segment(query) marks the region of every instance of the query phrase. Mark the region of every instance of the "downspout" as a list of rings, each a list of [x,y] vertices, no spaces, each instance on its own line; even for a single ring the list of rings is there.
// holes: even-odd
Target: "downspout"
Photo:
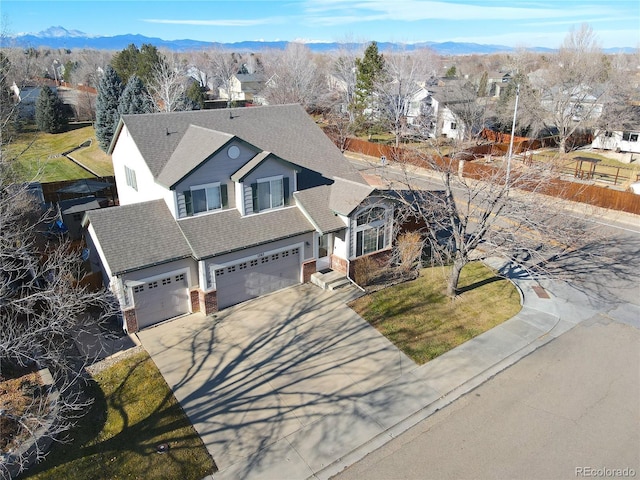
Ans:
[[[349,275],[350,269],[350,260],[347,259],[347,271],[346,278],[355,286],[363,292],[366,293],[366,290],[355,282]]]

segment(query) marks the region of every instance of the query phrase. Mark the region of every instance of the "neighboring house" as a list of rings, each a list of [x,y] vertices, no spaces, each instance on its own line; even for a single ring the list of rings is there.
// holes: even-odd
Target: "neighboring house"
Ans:
[[[616,130],[596,131],[591,147],[596,149],[611,150],[622,153],[640,153],[640,126],[635,126],[637,127],[623,130]]]
[[[232,101],[243,101],[252,102],[255,96],[263,90],[266,84],[266,80],[263,74],[234,74],[230,80],[229,91],[221,87],[218,94],[221,99]]]
[[[592,148],[608,150],[624,153],[640,153],[640,107],[633,107],[629,119],[623,121],[619,121],[618,125],[612,127],[608,130],[601,130],[595,132],[593,141],[591,145]]]
[[[36,105],[42,89],[42,85],[32,84],[26,84],[19,87],[14,82],[11,87],[11,90],[14,100],[17,104],[17,113],[20,118],[27,118],[34,119],[36,112]],[[57,87],[51,82],[45,82],[50,83],[50,87],[54,94],[58,93]]]
[[[133,115],[122,116],[110,147],[121,206],[88,212],[84,220],[91,264],[102,271],[104,281],[118,297],[128,332],[183,314],[198,311],[208,314],[228,306],[309,280],[314,272],[329,268],[348,276],[360,258],[388,253],[392,243],[393,203],[365,182],[308,114],[298,104],[265,107]]]
[[[439,137],[460,140],[464,138],[464,124],[458,111],[473,103],[476,99],[466,93],[458,81],[452,80],[430,81],[415,93],[410,102],[407,118],[407,123],[421,129],[426,132],[431,139]]]
[[[502,93],[504,88],[509,85],[512,79],[512,72],[489,72],[487,80],[487,93],[489,97],[493,97],[498,98]]]
[[[208,74],[195,66],[189,66],[186,71],[186,75],[190,78],[197,81],[200,86],[207,89],[207,91],[213,91],[214,87],[213,81],[210,79]]]

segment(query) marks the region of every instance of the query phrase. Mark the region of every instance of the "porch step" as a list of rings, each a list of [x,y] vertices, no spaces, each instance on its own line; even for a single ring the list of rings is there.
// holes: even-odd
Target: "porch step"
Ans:
[[[311,283],[316,285],[325,290],[332,291],[349,284],[351,282],[347,279],[345,274],[331,270],[325,273],[321,272],[317,272],[311,275]]]

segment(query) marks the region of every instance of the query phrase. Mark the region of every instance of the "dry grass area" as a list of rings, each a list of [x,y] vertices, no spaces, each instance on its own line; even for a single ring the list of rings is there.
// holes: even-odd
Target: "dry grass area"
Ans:
[[[511,318],[521,310],[519,293],[514,285],[509,281],[497,276],[495,272],[479,262],[473,262],[463,269],[459,286],[462,292],[456,299],[452,300],[446,296],[446,277],[450,269],[446,266],[423,269],[417,279],[387,288],[362,297],[351,304],[352,308],[417,363],[422,364]]]
[[[27,370],[19,372],[6,372],[11,369],[6,368],[2,375],[0,375],[0,410],[4,410],[12,413],[16,415],[23,415],[42,405],[39,400],[40,388],[42,384],[40,376],[37,371],[31,370]],[[0,452],[5,452],[14,449],[24,437],[22,428],[16,421],[3,415],[0,419]]]
[[[96,140],[93,126],[72,125],[65,133],[52,134],[37,132],[33,126],[26,129],[15,137],[7,147],[6,158],[13,159],[22,180],[46,182],[93,177],[90,173],[66,158],[59,155],[78,146],[91,139],[91,146],[77,150],[70,155],[100,175],[106,176],[113,175],[113,169],[111,158],[100,149]]]
[[[141,351],[95,374],[92,395],[96,400],[91,410],[70,433],[73,442],[68,444],[56,444],[44,462],[28,471],[22,478],[80,480],[93,479],[164,479],[199,480],[215,471],[215,464],[157,368],[146,352]],[[166,445],[165,449],[158,453],[158,445]]]

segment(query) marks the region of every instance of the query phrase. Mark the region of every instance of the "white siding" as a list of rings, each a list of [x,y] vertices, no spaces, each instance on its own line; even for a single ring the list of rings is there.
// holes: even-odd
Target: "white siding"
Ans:
[[[111,269],[107,262],[102,248],[99,242],[93,226],[89,224],[87,229],[87,233],[85,236],[90,254],[89,259],[92,271],[102,271],[103,283],[107,288],[109,286],[112,276]]]
[[[348,259],[348,245],[346,241],[347,235],[348,230],[344,230],[334,234],[333,254],[343,259]],[[348,223],[347,217],[339,216],[344,220]]]
[[[172,212],[175,212],[175,203],[172,192],[156,183],[142,156],[125,126],[124,125],[112,154],[112,160],[116,179],[116,183],[120,205],[124,205],[143,202],[151,200],[164,199]],[[126,181],[125,166],[134,171],[136,176],[137,190],[128,185]]]
[[[189,287],[192,288],[198,287],[198,279],[199,279],[197,262],[191,258],[187,258],[139,270],[138,270],[121,275],[119,277],[123,282],[130,281],[139,281],[145,279],[162,276],[168,272],[187,270],[188,274]]]

